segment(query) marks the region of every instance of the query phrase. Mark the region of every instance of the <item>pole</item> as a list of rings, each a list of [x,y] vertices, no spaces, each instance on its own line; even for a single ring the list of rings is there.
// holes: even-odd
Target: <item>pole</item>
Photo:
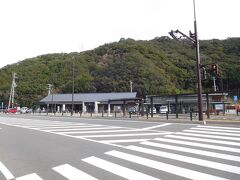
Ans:
[[[199,45],[199,41],[197,31],[197,26],[196,15],[195,4],[195,0],[193,0],[194,10],[194,21],[195,41],[196,57],[196,67],[197,79],[198,95],[198,107],[199,121],[202,121],[203,119],[203,109],[202,92],[201,75],[200,68],[200,60]]]
[[[132,87],[133,83],[130,79],[130,92],[132,92]]]
[[[74,86],[75,74],[74,70],[75,72],[75,54],[72,59],[72,103],[71,116],[73,115],[74,105]]]
[[[214,92],[216,92],[216,79],[213,75],[213,82],[214,88]]]

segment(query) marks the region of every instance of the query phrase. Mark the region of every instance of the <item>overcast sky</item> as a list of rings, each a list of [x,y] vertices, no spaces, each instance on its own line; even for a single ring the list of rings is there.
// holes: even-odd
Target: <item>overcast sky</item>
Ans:
[[[178,29],[187,34],[189,30],[193,30],[193,0],[0,0],[0,67],[43,54],[53,53],[70,52],[78,52],[95,48],[103,44],[117,41],[121,38],[132,38],[136,40],[148,40],[162,36],[168,36],[168,31]],[[240,37],[240,0],[196,0],[196,8],[198,28],[198,34],[200,39],[225,39],[229,37]]]

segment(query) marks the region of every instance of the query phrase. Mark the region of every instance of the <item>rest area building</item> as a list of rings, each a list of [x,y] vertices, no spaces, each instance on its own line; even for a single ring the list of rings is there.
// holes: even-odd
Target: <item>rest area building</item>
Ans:
[[[99,113],[104,112],[109,114],[114,111],[120,111],[125,112],[128,107],[132,104],[134,104],[138,101],[140,100],[140,99],[136,97],[137,92],[121,92],[117,93],[85,93],[63,94],[50,94],[41,100],[40,101],[40,107],[41,109],[45,109],[49,112],[71,112],[72,108],[72,104],[73,106],[73,112],[77,113],[81,112],[82,113],[90,112],[88,113]]]

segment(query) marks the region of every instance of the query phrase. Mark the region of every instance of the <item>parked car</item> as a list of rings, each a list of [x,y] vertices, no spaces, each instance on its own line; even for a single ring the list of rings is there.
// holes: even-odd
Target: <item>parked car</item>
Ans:
[[[128,113],[135,114],[137,113],[137,108],[135,107],[131,107],[128,109]]]
[[[17,108],[9,108],[11,109],[7,109],[6,112],[7,113],[15,113],[13,114],[17,113]]]
[[[20,113],[23,114],[27,113],[28,107],[23,107],[20,109]]]
[[[161,106],[159,110],[159,112],[160,114],[164,114],[168,113],[168,106]]]
[[[155,107],[153,107],[153,114],[156,114],[157,112]],[[149,110],[149,113],[151,113],[151,107]]]
[[[151,108],[148,109],[144,108],[144,112],[147,113],[147,110],[150,115],[151,111]],[[154,106],[153,108],[153,114],[156,114],[157,112],[156,108]]]

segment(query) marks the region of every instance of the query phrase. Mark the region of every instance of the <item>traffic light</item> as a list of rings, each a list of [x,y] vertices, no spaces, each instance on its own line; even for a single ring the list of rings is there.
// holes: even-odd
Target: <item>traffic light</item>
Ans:
[[[211,69],[213,74],[218,74],[218,65],[214,63],[214,64],[211,65]]]

